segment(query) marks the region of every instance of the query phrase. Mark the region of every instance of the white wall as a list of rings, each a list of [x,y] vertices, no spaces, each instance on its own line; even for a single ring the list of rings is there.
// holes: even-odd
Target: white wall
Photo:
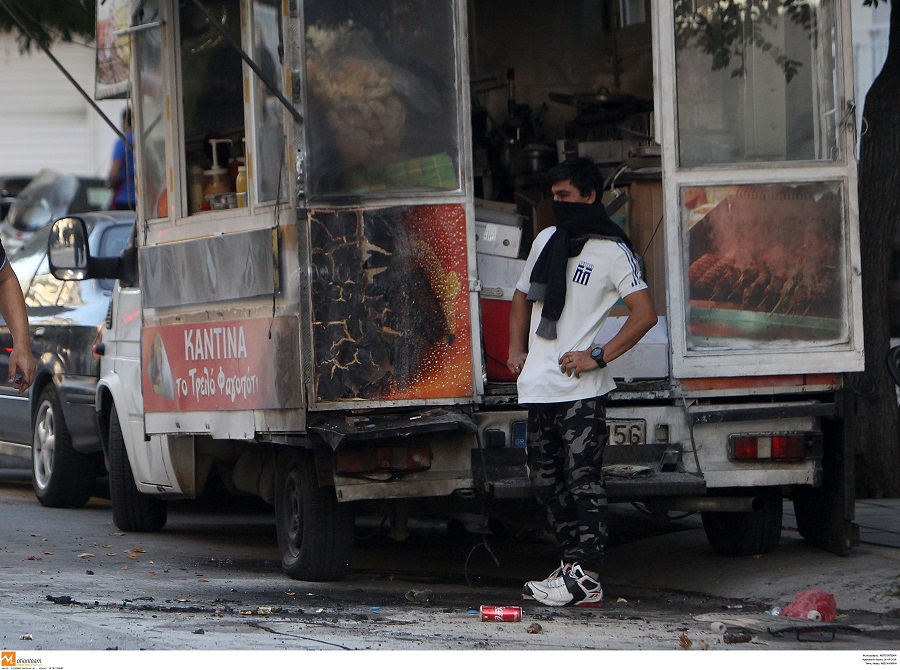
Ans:
[[[851,4],[853,32],[855,102],[857,107],[857,126],[862,133],[862,117],[866,94],[880,71],[887,55],[889,30],[890,8],[888,3],[880,3],[877,8],[862,6],[862,0],[857,0]]]
[[[115,133],[43,51],[35,47],[27,54],[20,54],[17,42],[11,34],[1,34],[0,39],[0,173],[30,173],[46,167],[81,175],[105,176],[108,170]],[[93,99],[95,51],[92,46],[59,43],[52,48],[52,53],[84,90]],[[102,111],[119,127],[124,100],[96,101]]]

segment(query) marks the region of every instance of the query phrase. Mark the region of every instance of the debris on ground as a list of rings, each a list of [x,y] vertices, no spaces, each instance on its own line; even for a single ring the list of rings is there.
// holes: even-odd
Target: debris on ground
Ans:
[[[835,622],[836,614],[836,602],[833,595],[820,589],[811,589],[800,592],[792,603],[781,611],[779,615],[783,616],[806,619],[814,621],[823,621],[831,623]]]
[[[421,590],[411,589],[404,594],[407,601],[417,603],[430,603],[434,593],[430,590]]]
[[[47,595],[45,600],[61,605],[67,605],[72,604],[73,600],[71,596],[67,595],[59,596]]]
[[[541,625],[537,623],[532,623],[534,624],[529,625],[526,631],[529,634],[541,634],[543,631]]]

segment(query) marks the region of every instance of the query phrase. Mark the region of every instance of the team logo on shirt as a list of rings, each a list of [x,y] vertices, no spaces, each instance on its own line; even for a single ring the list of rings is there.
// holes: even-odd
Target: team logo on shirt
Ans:
[[[580,261],[577,267],[572,280],[576,283],[583,285],[587,285],[593,270],[593,265],[584,261]]]

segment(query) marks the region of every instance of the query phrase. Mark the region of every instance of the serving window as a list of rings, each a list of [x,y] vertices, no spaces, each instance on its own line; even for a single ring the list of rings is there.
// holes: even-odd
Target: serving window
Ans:
[[[716,0],[675,0],[676,83],[678,100],[679,163],[685,167],[726,164],[812,160],[834,160],[838,158],[838,79],[836,18],[833,0],[814,2],[773,1],[723,2]]]
[[[242,63],[239,53],[194,4],[188,2],[179,4],[179,33],[183,146],[187,184],[188,213],[237,207],[236,185],[237,167],[243,156],[245,129]],[[216,0],[205,3],[215,20],[237,44],[241,44],[241,0]]]
[[[286,155],[285,111],[273,89],[284,92],[284,50],[281,5],[280,0],[207,0],[204,5],[213,19],[191,2],[179,3],[179,66],[181,77],[181,136],[186,214],[240,208],[286,200],[289,194]],[[238,47],[245,52],[265,79],[244,64]]]
[[[819,182],[799,185],[770,185],[752,184],[732,186],[688,187],[681,189],[682,224],[687,231],[687,343],[689,352],[720,348],[769,347],[781,350],[788,346],[828,345],[847,341],[850,320],[844,283],[846,250],[842,233],[843,200],[839,183]]]
[[[455,63],[455,17],[452,3],[435,3],[428,0],[390,0],[375,2],[368,0],[308,0],[304,3],[308,157],[308,194],[314,198],[370,194],[392,196],[409,194],[457,192],[461,190],[457,75]]]

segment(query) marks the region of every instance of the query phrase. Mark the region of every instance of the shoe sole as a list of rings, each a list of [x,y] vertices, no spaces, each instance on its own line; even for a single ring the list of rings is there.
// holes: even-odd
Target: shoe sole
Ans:
[[[580,607],[602,607],[603,603],[602,599],[597,601],[589,602],[584,602],[578,603],[573,606]]]

